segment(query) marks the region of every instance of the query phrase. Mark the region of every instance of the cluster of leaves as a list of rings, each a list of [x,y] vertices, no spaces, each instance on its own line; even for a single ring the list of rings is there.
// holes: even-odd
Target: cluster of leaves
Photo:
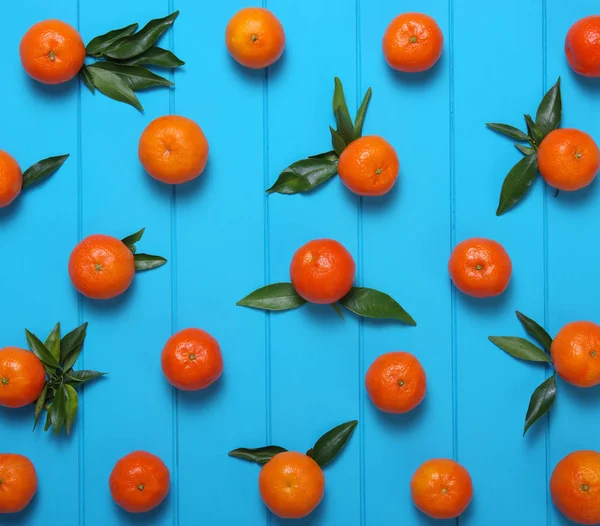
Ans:
[[[315,460],[320,467],[323,467],[330,463],[342,450],[352,435],[359,422],[355,420],[340,425],[334,428],[319,438],[313,447],[307,451],[307,455]],[[265,464],[270,461],[273,457],[279,453],[286,452],[286,448],[271,445],[264,447],[252,449],[244,448],[235,449],[229,453],[229,456],[246,460],[260,464]]]
[[[55,434],[59,433],[64,425],[67,434],[70,433],[78,408],[78,396],[76,390],[79,386],[106,374],[90,370],[73,371],[73,367],[83,348],[86,335],[87,322],[61,338],[60,324],[58,322],[46,339],[44,343],[26,329],[26,336],[30,349],[42,362],[48,378],[35,406],[34,430],[43,411],[47,411],[45,427],[45,432],[52,426]]]
[[[522,199],[531,186],[537,174],[538,147],[547,134],[559,127],[562,116],[562,103],[559,77],[557,83],[547,92],[538,108],[535,122],[529,114],[525,114],[527,133],[507,124],[487,123],[488,127],[518,141],[515,145],[524,156],[509,172],[503,183],[498,207],[496,212],[497,216],[501,215],[512,207]],[[529,143],[528,147],[520,143]]]
[[[363,317],[383,319],[393,319],[416,327],[416,321],[388,294],[373,289],[361,287],[354,287],[339,301],[339,306],[336,302],[332,306],[343,320],[343,316],[340,305],[358,315]],[[236,305],[271,311],[282,311],[294,309],[303,305],[308,302],[298,294],[291,283],[282,282],[269,285],[258,289],[239,301]]]
[[[535,345],[526,339],[518,337],[488,337],[491,342],[510,355],[516,358],[532,362],[539,362],[553,366],[550,354],[552,339],[545,329],[528,317],[517,311],[516,315],[529,335],[539,342],[542,348]],[[527,411],[524,428],[524,435],[531,426],[548,411],[555,401],[556,393],[556,371],[533,391]]]
[[[23,172],[22,181],[22,190],[23,190],[35,183],[51,175],[55,172],[62,166],[69,156],[69,154],[52,157],[40,161],[36,163]]]
[[[120,29],[113,30],[90,41],[86,48],[87,55],[101,60],[82,67],[81,74],[84,82],[93,93],[97,89],[107,96],[115,100],[129,104],[143,112],[143,108],[134,92],[156,86],[173,86],[172,82],[165,78],[155,74],[145,67],[147,65],[165,68],[177,68],[185,63],[170,51],[156,46],[155,44],[162,34],[173,24],[179,13],[178,11],[166,17],[152,20],[136,33],[139,24],[135,23]]]
[[[349,113],[341,81],[337,76],[334,80],[335,86],[333,100],[333,111],[335,116],[337,128],[329,127],[331,136],[333,150],[298,161],[294,163],[281,172],[276,182],[265,193],[295,194],[309,191],[337,174],[337,165],[338,159],[345,147],[353,141],[361,137],[366,112],[372,93],[371,87],[366,93],[353,123]]]
[[[137,232],[126,237],[121,240],[134,255],[135,271],[144,271],[153,269],[161,266],[167,263],[167,260],[161,256],[151,255],[143,253],[137,253],[136,243],[140,241],[145,231],[145,227]]]

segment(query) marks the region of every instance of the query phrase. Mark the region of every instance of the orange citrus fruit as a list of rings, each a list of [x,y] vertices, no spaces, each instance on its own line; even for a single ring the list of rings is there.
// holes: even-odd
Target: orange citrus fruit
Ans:
[[[231,18],[226,28],[226,47],[233,58],[239,63],[247,67],[255,69],[265,68],[278,60],[283,53],[285,45],[285,35],[283,27],[273,13],[266,9],[258,7],[248,7],[240,10]]]
[[[313,511],[320,503],[324,495],[325,479],[322,469],[313,459],[304,454],[297,452],[283,452],[276,455],[262,467],[259,477],[259,488],[261,497],[266,506],[278,517],[289,519],[305,517]]]
[[[378,136],[364,136],[350,143],[341,153],[338,163],[338,173],[345,186],[353,192],[362,196],[381,196],[390,191],[397,179],[400,165],[396,151],[386,140]]]
[[[38,482],[36,471],[32,462],[27,458],[21,455],[0,453],[0,514],[6,514],[17,513],[25,509],[33,498],[37,490]]]
[[[565,42],[565,50],[568,62],[572,69],[579,74],[589,77],[600,77],[600,15],[593,15],[578,20],[570,29],[567,34]]]
[[[36,401],[40,395],[46,382],[46,373],[42,363],[32,352],[14,347],[7,347],[0,350],[0,406],[15,408],[26,406]]]
[[[551,349],[551,355],[554,366],[559,375],[568,382],[579,387],[590,387],[600,384],[600,325],[587,321],[577,321],[566,324],[558,333],[552,342]]]
[[[168,115],[153,120],[143,132],[140,138],[138,148],[139,159],[147,173],[154,178],[164,183],[171,184],[180,184],[193,180],[202,173],[207,163],[209,148],[207,140],[201,128],[192,120],[185,117],[174,115]]]
[[[20,194],[22,186],[22,172],[18,163],[14,158],[4,151],[0,150],[0,208],[5,207],[12,203],[16,197]]]
[[[77,75],[83,65],[86,54],[85,46],[78,31],[70,25],[59,20],[46,20],[33,25],[22,38],[19,48],[22,65],[29,76],[38,81],[48,84],[59,84],[69,81]]]

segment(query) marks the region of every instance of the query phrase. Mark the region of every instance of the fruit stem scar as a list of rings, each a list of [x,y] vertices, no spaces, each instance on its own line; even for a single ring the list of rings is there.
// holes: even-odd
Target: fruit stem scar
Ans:
[[[145,485],[142,483],[143,484],[139,484],[137,487],[138,490],[142,491],[144,489]]]
[[[102,265],[100,264],[95,264],[95,266],[94,267],[96,271],[100,272],[102,269]]]
[[[258,36],[256,34],[252,34],[250,38],[252,42],[256,42],[258,40]]]
[[[446,488],[442,488],[441,492],[443,493],[441,494],[445,494],[447,493],[447,489]]]
[[[399,386],[402,387],[404,386],[404,382],[403,380],[399,380],[398,383]]]
[[[51,61],[55,61],[56,57],[55,53],[54,51],[50,51],[48,55]]]
[[[478,265],[477,264],[475,268],[476,270],[480,270],[484,267],[483,266],[479,264]]]
[[[196,359],[196,354],[192,353],[189,355],[189,359],[193,361],[194,360]]]
[[[595,350],[592,350],[590,354],[591,354],[592,357],[596,357],[597,353]]]
[[[581,488],[583,491],[587,491],[589,490],[589,486],[586,484],[585,484],[581,486]]]
[[[381,168],[377,168],[375,173],[377,174],[375,175],[380,175],[382,173],[382,169]]]
[[[417,38],[416,36],[412,36],[410,39],[411,44],[412,43],[416,43],[417,42]]]
[[[575,157],[577,158],[575,159],[580,159],[582,156],[580,152],[576,152]]]
[[[1,382],[5,387],[9,382],[9,379],[5,377],[2,377]]]

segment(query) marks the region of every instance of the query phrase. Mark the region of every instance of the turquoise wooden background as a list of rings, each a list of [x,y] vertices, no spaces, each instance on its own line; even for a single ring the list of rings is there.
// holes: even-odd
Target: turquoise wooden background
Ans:
[[[67,330],[86,320],[90,324],[81,366],[111,373],[85,390],[75,431],[69,439],[31,431],[32,410],[0,411],[0,450],[25,454],[34,461],[40,478],[39,494],[24,514],[0,518],[0,524],[41,526],[52,520],[71,525],[278,525],[284,522],[268,515],[258,497],[258,467],[226,457],[229,449],[271,442],[305,451],[324,430],[356,417],[361,425],[341,458],[326,470],[326,497],[315,513],[297,524],[337,526],[437,525],[414,509],[409,494],[409,480],[419,463],[434,456],[455,457],[470,470],[476,488],[473,503],[459,521],[438,522],[466,526],[560,526],[568,524],[553,507],[547,492],[548,477],[557,461],[572,450],[599,447],[599,389],[580,390],[559,382],[557,405],[525,438],[520,437],[530,392],[544,379],[545,369],[515,361],[487,342],[487,335],[522,334],[513,312],[517,308],[545,324],[553,335],[567,321],[598,318],[597,232],[600,226],[598,184],[575,194],[561,193],[557,199],[538,180],[526,201],[500,219],[494,216],[503,175],[520,157],[509,141],[485,129],[486,120],[522,125],[522,113],[534,111],[545,89],[563,75],[564,125],[579,127],[600,139],[597,105],[600,83],[574,76],[566,64],[563,39],[572,22],[598,9],[594,0],[503,0],[411,0],[268,0],[267,6],[281,19],[287,34],[286,54],[269,72],[244,70],[230,59],[224,45],[224,28],[232,13],[248,4],[243,0],[134,0],[24,0],[3,6],[0,148],[11,152],[24,167],[47,156],[71,152],[71,158],[52,179],[24,194],[12,207],[0,211],[0,345],[25,345],[23,327],[45,335],[59,319]],[[155,90],[141,95],[145,113],[91,93],[77,82],[51,88],[31,81],[22,70],[18,55],[19,39],[35,21],[58,17],[79,28],[85,41],[110,29],[162,16],[175,9],[182,13],[164,42],[187,62],[175,75],[176,90]],[[237,300],[266,282],[287,280],[290,256],[304,241],[330,236],[344,243],[357,259],[358,283],[391,292],[419,322],[417,328],[337,317],[332,309],[315,306],[273,316],[234,306]],[[352,108],[370,85],[374,93],[364,133],[384,135],[396,148],[402,163],[399,183],[386,198],[358,199],[336,179],[309,196],[265,196],[263,191],[291,161],[327,149],[334,75],[342,79]],[[67,257],[79,238],[92,233],[127,234],[146,226],[143,250],[168,256],[169,265],[137,277],[131,291],[114,301],[96,302],[78,298],[68,282]],[[197,120],[211,143],[208,167],[200,180],[174,189],[146,177],[137,159],[137,140],[149,120],[172,111]],[[175,393],[161,375],[160,352],[171,331],[190,326],[202,327],[221,341],[226,371],[219,383],[201,394]],[[513,282],[501,298],[481,301],[452,291],[445,266],[453,243],[472,236],[487,236],[504,243],[514,262]],[[362,376],[376,355],[401,348],[417,355],[426,369],[430,386],[424,404],[405,417],[377,413],[365,396]],[[160,454],[172,471],[172,489],[164,505],[145,516],[130,516],[113,505],[106,482],[116,459],[136,448]],[[447,39],[441,62],[429,73],[407,76],[389,70],[380,51],[383,30],[395,15],[413,9],[435,16]]]

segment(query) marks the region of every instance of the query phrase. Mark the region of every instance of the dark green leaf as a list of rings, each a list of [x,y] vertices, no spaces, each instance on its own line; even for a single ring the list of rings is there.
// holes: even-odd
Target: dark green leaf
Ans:
[[[66,397],[65,392],[65,388],[62,383],[57,389],[54,400],[48,409],[52,426],[56,436],[60,431],[64,423],[66,415],[65,408]]]
[[[309,452],[311,457],[316,461],[319,466],[323,467],[329,463],[338,455],[352,435],[359,422],[355,420],[338,426],[328,432],[320,438]]]
[[[79,345],[72,350],[64,359],[61,363],[61,367],[65,372],[70,370],[76,362],[83,348],[83,345]]]
[[[57,323],[49,335],[44,343],[45,348],[49,351],[58,364],[60,360],[60,323]]]
[[[34,355],[42,361],[48,374],[53,374],[58,366],[58,363],[53,356],[44,345],[36,336],[26,329],[25,328],[26,338],[30,348]]]
[[[524,431],[524,435],[533,424],[548,411],[555,401],[556,391],[556,384],[555,373],[535,389],[535,390],[531,397],[526,416]]]
[[[338,77],[334,77],[334,92],[332,108],[337,121],[338,115],[337,116],[338,109],[344,120],[351,121],[341,81]],[[343,132],[340,128],[340,124],[338,121],[338,131]]]
[[[81,346],[85,340],[88,323],[86,322],[80,326],[70,332],[61,339],[60,346],[60,361],[62,362],[67,356],[69,354],[77,348]]]
[[[350,116],[345,113],[339,107],[335,112],[336,121],[337,125],[337,131],[343,138],[347,145],[354,140],[354,131],[352,123]]]
[[[333,162],[337,162],[339,158],[335,151],[331,150],[331,151],[326,152],[310,156],[309,155],[309,159],[323,159],[328,160]]]
[[[143,235],[145,231],[145,228],[143,228],[137,232],[126,237],[121,240],[130,250],[131,252],[135,254],[136,250],[135,244],[142,239]]]
[[[339,156],[347,145],[346,142],[340,133],[339,133],[330,126],[330,130],[332,141],[332,146],[335,152]]]
[[[358,287],[353,287],[348,294],[340,300],[340,304],[356,314],[364,317],[386,319],[394,319],[410,325],[416,326],[414,319],[390,296],[382,292],[373,289]]]
[[[307,302],[296,292],[291,283],[275,283],[256,290],[235,304],[237,305],[272,311],[280,311],[293,309],[303,305]]]
[[[561,81],[560,76],[555,85],[547,92],[538,108],[536,116],[536,123],[544,136],[558,127],[562,117],[562,104],[560,84]]]
[[[83,81],[92,93],[96,92],[95,91],[94,81],[91,73],[89,70],[88,66],[84,64],[81,69],[80,71],[82,78]]]
[[[529,114],[525,114],[525,119],[529,135],[533,140],[536,145],[539,145],[544,136],[544,134],[541,129],[533,120]]]
[[[537,174],[537,153],[533,153],[521,159],[510,171],[507,175],[503,183],[498,207],[496,213],[497,217],[501,215],[511,208],[520,201],[531,186]]]
[[[105,95],[114,100],[132,105],[138,110],[143,111],[143,108],[128,82],[115,73],[99,68],[93,68],[89,67],[95,86]]]
[[[106,375],[108,373],[99,372],[91,370],[81,370],[77,371],[71,371],[65,374],[65,381],[70,384],[79,384],[88,382],[95,379]]]
[[[530,335],[538,341],[549,354],[552,342],[552,339],[545,329],[538,324],[534,321],[518,311],[516,311],[516,315],[522,324],[529,335]]]
[[[337,303],[332,303],[331,305],[332,307],[335,311],[341,318],[343,320],[345,320],[343,313],[340,307]]]
[[[515,143],[514,145],[519,151],[525,155],[530,155],[535,153],[537,151],[533,148],[529,147],[521,145],[522,144]]]
[[[86,47],[86,51],[87,55],[98,57],[101,56],[104,51],[112,46],[116,42],[124,38],[133,34],[138,29],[138,24],[135,23],[120,29],[117,29],[96,37],[91,40]]]
[[[67,435],[69,435],[74,422],[78,407],[78,396],[75,390],[72,386],[68,384],[64,386],[65,404],[65,427]]]
[[[239,448],[229,452],[229,456],[261,464],[265,464],[273,458],[277,454],[288,451],[280,446],[267,446],[260,448],[253,449],[243,448]]]
[[[51,175],[60,168],[70,155],[68,154],[64,155],[51,157],[38,162],[30,167],[23,173],[22,188],[23,189],[38,181]]]
[[[337,173],[337,163],[324,158],[312,158],[299,161],[292,164],[282,172],[273,186],[266,190],[267,193],[295,194],[310,191],[330,178]]]
[[[517,358],[528,361],[552,363],[549,357],[544,351],[527,340],[523,338],[515,337],[498,337],[490,336],[489,340],[504,351],[514,357]]]
[[[354,124],[354,138],[356,139],[361,137],[363,128],[364,121],[368,107],[372,94],[372,89],[368,88],[364,98],[357,112],[356,117]]]
[[[499,132],[512,138],[516,140],[528,142],[529,140],[529,136],[517,128],[509,125],[497,123],[486,123],[486,126],[491,129]]]
[[[149,65],[168,68],[175,68],[186,64],[175,55],[171,51],[157,47],[152,47],[143,53],[137,56],[127,60],[121,63],[132,65]]]
[[[161,256],[151,255],[143,253],[134,254],[135,272],[145,271],[157,268],[167,263],[167,260]]]
[[[46,419],[44,430],[46,433],[51,426],[52,422],[51,418],[51,414],[50,409],[51,405],[50,404],[47,408]]]
[[[46,382],[42,391],[36,402],[35,409],[33,430],[35,430],[39,419],[45,405],[48,388],[48,383]]]
[[[103,55],[115,59],[129,59],[137,56],[145,52],[152,47],[161,35],[173,24],[179,13],[179,10],[166,17],[152,20],[137,33],[119,40],[103,51]]]
[[[172,82],[160,76],[153,73],[145,67],[141,66],[126,65],[103,61],[95,63],[89,66],[89,69],[92,70],[92,77],[98,69],[112,72],[116,74],[128,83],[133,91],[137,91],[156,86],[173,86]]]

